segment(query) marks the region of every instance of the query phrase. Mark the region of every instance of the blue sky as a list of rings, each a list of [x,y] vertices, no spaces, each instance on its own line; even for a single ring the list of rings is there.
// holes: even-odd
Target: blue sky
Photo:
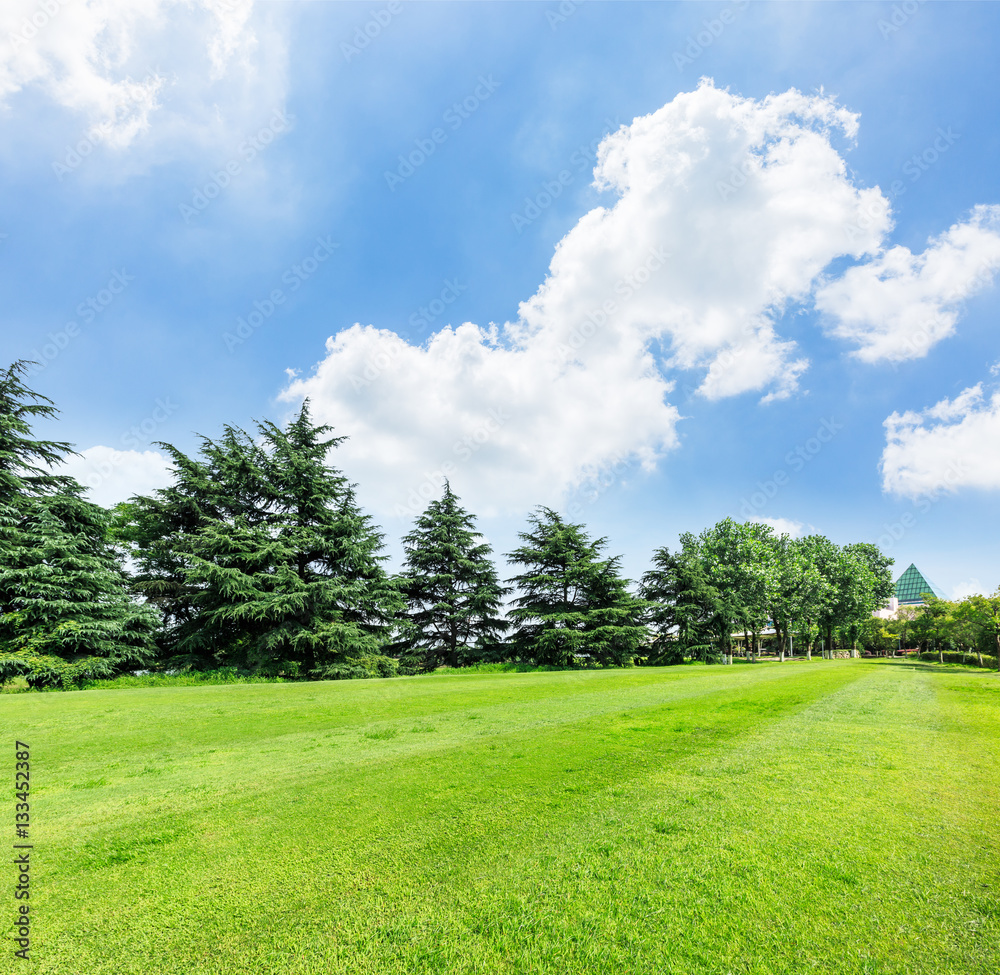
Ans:
[[[41,358],[32,386],[57,401],[60,421],[39,431],[73,441],[85,456],[72,467],[103,504],[165,482],[159,439],[189,450],[223,425],[285,418],[307,394],[319,416],[352,438],[333,459],[359,483],[359,497],[386,531],[393,557],[416,509],[447,473],[498,551],[510,550],[533,503],[554,505],[608,540],[633,578],[646,569],[652,549],[731,514],[847,541],[879,541],[903,569],[912,561],[948,595],[998,586],[1000,443],[996,270],[1000,267],[998,7],[994,4],[538,3],[56,3],[6,4],[0,20],[0,291],[4,296],[3,360]],[[603,324],[582,327],[607,299],[616,304]]]

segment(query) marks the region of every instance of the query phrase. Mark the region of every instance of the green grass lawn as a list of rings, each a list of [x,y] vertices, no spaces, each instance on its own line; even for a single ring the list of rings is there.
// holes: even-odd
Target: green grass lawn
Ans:
[[[1000,679],[988,672],[847,660],[737,666],[514,674],[452,674],[378,681],[111,690],[0,696],[10,773],[15,737],[32,745],[32,960],[15,960],[8,919],[0,969],[63,975],[235,973],[675,973],[926,973],[930,975],[997,975],[1000,960]],[[3,897],[12,919],[12,870]],[[13,838],[13,796],[4,827]]]

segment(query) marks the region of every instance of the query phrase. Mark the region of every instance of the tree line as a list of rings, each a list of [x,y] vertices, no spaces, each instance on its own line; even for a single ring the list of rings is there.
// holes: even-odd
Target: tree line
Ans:
[[[21,676],[33,687],[69,686],[138,669],[209,670],[225,667],[262,675],[315,679],[391,676],[479,662],[511,661],[544,666],[667,664],[693,660],[732,663],[734,633],[743,632],[748,655],[755,659],[765,627],[773,625],[781,658],[795,645],[805,654],[843,642],[854,649],[870,632],[871,613],[892,594],[891,561],[871,544],[838,546],[820,535],[794,540],[765,525],[724,520],[697,536],[685,533],[677,550],[657,549],[652,567],[635,585],[622,575],[619,558],[606,555],[607,543],[546,506],[536,509],[507,560],[517,574],[501,581],[489,547],[448,483],[403,539],[404,567],[394,575],[385,570],[384,536],[358,505],[355,487],[328,459],[344,439],[311,418],[308,400],[285,427],[259,422],[255,435],[227,424],[217,439],[203,438],[195,457],[161,442],[172,461],[173,482],[148,496],[136,496],[108,511],[85,499],[82,485],[57,471],[72,445],[33,437],[33,422],[56,415],[55,404],[23,384],[28,362],[18,361],[0,375],[0,682]]]
[[[891,654],[894,650],[909,649],[918,650],[923,658],[940,662],[975,663],[981,667],[988,665],[990,656],[1000,670],[1000,591],[990,596],[975,593],[960,600],[947,600],[930,593],[924,594],[925,606],[901,606],[894,620],[873,619],[867,623],[866,644],[873,652]]]

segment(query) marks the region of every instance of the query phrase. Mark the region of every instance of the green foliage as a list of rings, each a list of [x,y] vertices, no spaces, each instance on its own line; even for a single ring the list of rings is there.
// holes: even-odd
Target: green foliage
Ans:
[[[261,674],[337,678],[378,673],[391,619],[402,607],[402,596],[381,567],[383,539],[357,505],[354,488],[339,471],[326,465],[326,457],[344,438],[327,436],[332,428],[312,424],[307,401],[285,430],[269,422],[259,423],[257,437],[227,425],[219,442],[203,438],[200,458],[190,458],[168,443],[162,445],[174,460],[175,484],[149,498],[135,498],[121,511],[117,537],[130,545],[139,571],[135,585],[162,608],[170,626],[163,644],[172,664],[200,666],[232,665]]]
[[[134,603],[112,542],[107,512],[82,498],[83,488],[71,478],[50,473],[47,466],[61,462],[70,445],[31,439],[31,420],[55,413],[49,401],[28,389],[20,379],[28,364],[18,361],[0,376],[0,682],[22,676],[31,687],[67,686],[97,677],[104,677],[150,662],[157,617],[151,607]]]
[[[779,650],[845,643],[879,652],[914,639],[941,654],[953,651],[1000,656],[1000,592],[951,604],[930,595],[925,609],[901,609],[897,621],[873,622],[872,613],[893,593],[892,560],[867,542],[840,547],[823,536],[777,537],[768,525],[725,519],[697,535],[683,534],[679,550],[657,549],[636,595],[620,573],[620,559],[603,557],[606,539],[591,541],[582,525],[570,524],[549,508],[538,508],[509,559],[524,570],[512,579],[519,589],[507,615],[491,551],[448,484],[404,538],[405,564],[399,577],[390,580],[383,569],[383,537],[357,504],[354,485],[326,461],[344,438],[311,421],[308,400],[284,430],[265,420],[253,435],[228,424],[217,441],[202,437],[198,457],[161,443],[173,462],[173,484],[149,497],[134,497],[109,514],[84,500],[77,482],[50,470],[71,449],[67,443],[32,439],[31,422],[55,414],[52,404],[23,383],[28,363],[16,362],[0,378],[0,681],[19,678],[36,687],[79,685],[152,664],[155,643],[155,666],[171,670],[231,668],[265,678],[336,679],[409,675],[473,662],[565,667],[731,661],[733,635],[743,631],[753,660],[764,629],[774,625]],[[138,569],[130,580],[122,571],[124,554]]]
[[[769,526],[753,522],[742,524],[727,518],[698,535],[695,548],[703,562],[705,575],[710,586],[718,595],[715,606],[714,627],[719,648],[723,655],[731,654],[731,635],[738,627],[755,634],[765,626],[770,608],[771,596],[777,580],[777,564],[771,543],[772,531]]]
[[[509,625],[501,616],[503,598],[507,591],[500,583],[490,556],[492,551],[476,530],[474,517],[463,508],[446,481],[442,498],[429,504],[412,531],[403,538],[405,553],[404,569],[398,581],[410,607],[404,626],[405,637],[399,644],[401,666],[410,673],[432,670],[442,664],[457,666],[461,662],[480,658],[496,645]]]
[[[707,566],[694,535],[681,535],[682,549],[673,554],[664,546],[653,553],[653,568],[645,573],[641,583],[640,594],[649,604],[647,620],[656,635],[648,650],[647,663],[651,665],[673,665],[683,663],[686,654],[704,661],[714,651],[710,643],[720,627],[718,622],[722,600],[718,589],[710,583]]]
[[[794,649],[792,641],[795,629],[805,633],[807,642],[812,635],[812,623],[820,617],[829,598],[831,584],[821,570],[821,555],[830,543],[824,537],[815,535],[795,540],[783,535],[771,539],[777,570],[771,601],[771,616],[778,634],[779,652],[783,654],[788,650]]]
[[[619,575],[620,558],[600,559],[606,538],[591,542],[582,526],[565,522],[555,511],[542,506],[528,518],[531,529],[518,535],[525,544],[507,556],[510,561],[527,569],[512,579],[520,592],[509,615],[516,625],[511,647],[516,658],[561,667],[582,659],[591,659],[602,664],[621,666],[631,664],[649,638],[643,619],[649,603],[629,593],[627,581]]]

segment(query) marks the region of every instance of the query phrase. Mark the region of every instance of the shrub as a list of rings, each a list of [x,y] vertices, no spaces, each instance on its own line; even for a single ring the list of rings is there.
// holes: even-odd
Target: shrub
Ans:
[[[942,655],[944,663],[957,664],[978,667],[978,659],[975,651],[964,652],[950,651],[945,651]],[[983,668],[995,669],[997,665],[996,656],[982,654]],[[920,660],[931,662],[939,662],[939,657],[937,651],[923,652],[918,655]]]

